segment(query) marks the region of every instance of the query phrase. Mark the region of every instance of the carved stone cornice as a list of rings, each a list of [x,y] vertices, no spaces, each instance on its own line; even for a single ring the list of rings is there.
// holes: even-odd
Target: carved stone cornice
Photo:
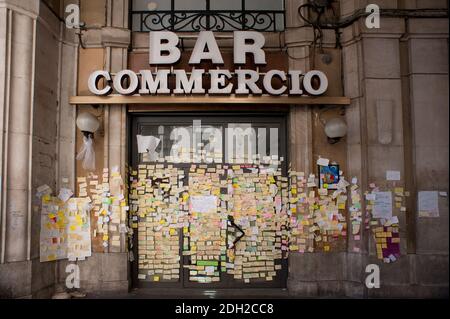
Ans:
[[[100,28],[90,29],[83,31],[82,36],[83,46],[87,48],[114,47],[128,48],[131,42],[131,33],[129,29],[113,27],[104,27]]]

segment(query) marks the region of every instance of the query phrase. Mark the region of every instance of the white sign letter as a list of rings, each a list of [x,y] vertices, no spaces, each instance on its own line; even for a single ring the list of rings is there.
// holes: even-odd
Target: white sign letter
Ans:
[[[323,72],[317,70],[313,70],[306,73],[303,80],[303,86],[304,88],[309,94],[314,95],[320,95],[324,93],[327,90],[328,86],[328,80],[326,76]],[[320,85],[318,89],[314,89],[312,86],[312,80],[314,76],[318,77],[320,81]]]
[[[265,53],[262,49],[265,43],[265,37],[260,33],[252,31],[234,31],[234,64],[246,64],[246,53],[252,53],[254,57],[255,64],[266,64]],[[252,44],[245,43],[249,40],[253,42]]]
[[[139,94],[149,94],[149,93],[153,94],[157,93],[166,94],[170,93],[168,86],[168,77],[170,70],[159,69],[154,79],[150,70],[141,70],[140,73],[142,77],[141,82],[141,89],[139,90]],[[148,85],[148,90],[147,88]],[[158,88],[159,85],[159,90]]]
[[[228,70],[209,70],[209,72],[211,76],[211,87],[208,92],[210,94],[230,94],[232,90],[233,85],[234,84],[230,83],[225,87],[226,82],[226,78],[230,79],[232,77],[230,71]]]
[[[301,95],[303,94],[303,90],[301,88],[300,82],[300,78],[302,75],[302,71],[298,70],[289,70],[289,74],[291,78],[291,88],[289,94],[294,95]]]
[[[90,76],[88,80],[88,87],[91,93],[98,95],[105,95],[109,94],[112,90],[110,86],[108,85],[104,85],[106,86],[102,89],[98,89],[97,85],[100,79],[100,77],[105,77],[106,81],[110,81],[111,79],[110,75],[107,71],[99,70],[98,71],[94,71]]]
[[[178,37],[175,33],[166,31],[158,31],[154,32],[150,32],[149,47],[149,64],[171,64],[175,63],[180,59],[181,55],[180,50],[176,47],[179,41]],[[163,52],[168,52],[168,55],[162,55]],[[162,39],[168,42],[163,43]]]
[[[212,31],[201,31],[197,40],[188,64],[199,64],[203,60],[211,60],[215,64],[223,64],[224,62],[218,46]],[[205,52],[206,47],[209,49]]]
[[[133,93],[137,90],[139,82],[138,78],[135,72],[134,72],[130,70],[122,70],[117,73],[113,81],[114,87],[117,91],[119,93],[123,95],[128,95]],[[126,76],[130,79],[128,88],[125,89],[123,86],[123,81]]]
[[[249,87],[253,94],[262,94],[262,90],[256,85],[256,83],[259,79],[259,73],[253,70],[249,70],[245,69],[246,70],[235,70],[236,75],[237,73],[238,79],[238,87],[235,93],[238,94],[250,94],[248,89]],[[247,78],[247,75],[250,75],[250,78]]]
[[[269,70],[265,75],[263,81],[264,87],[266,91],[270,94],[275,95],[280,95],[284,93],[287,89],[287,87],[283,85],[280,89],[274,89],[272,85],[272,79],[275,75],[280,77],[283,82],[285,82],[287,78],[286,79],[286,74],[284,71],[276,70]]]
[[[203,88],[203,81],[202,77],[204,73],[204,69],[193,69],[189,80],[187,79],[186,70],[174,70],[174,74],[176,75],[176,87],[172,92],[176,94],[180,94],[187,93],[185,94],[193,93],[197,93],[201,94],[206,92]]]

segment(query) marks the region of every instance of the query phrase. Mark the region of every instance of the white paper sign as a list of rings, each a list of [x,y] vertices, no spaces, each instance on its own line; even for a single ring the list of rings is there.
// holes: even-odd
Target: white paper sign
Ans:
[[[418,205],[419,217],[439,217],[438,198],[438,191],[419,191],[418,194]]]
[[[375,192],[375,201],[373,209],[373,217],[376,218],[384,218],[388,219],[392,217],[392,193],[389,191],[385,192]]]
[[[65,202],[71,197],[72,197],[73,193],[70,189],[66,188],[61,188],[59,193],[58,198]]]
[[[319,158],[317,161],[317,165],[322,166],[328,166],[329,164],[329,159],[323,158]]]
[[[147,136],[137,135],[138,153],[145,153],[150,152],[148,153],[153,153],[159,144],[160,143],[160,139],[153,136]]]
[[[217,211],[217,197],[215,196],[192,196],[190,197],[191,211],[196,212],[202,213],[215,212]]]
[[[400,179],[400,171],[389,170],[387,171],[386,172],[386,180],[391,181],[399,181]]]

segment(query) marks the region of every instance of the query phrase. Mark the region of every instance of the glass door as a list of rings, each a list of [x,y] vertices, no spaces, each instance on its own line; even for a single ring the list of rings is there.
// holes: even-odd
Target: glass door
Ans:
[[[130,204],[133,215],[134,235],[133,251],[135,258],[133,265],[133,280],[138,287],[192,287],[215,288],[267,287],[285,287],[287,272],[287,261],[282,249],[287,221],[287,215],[282,206],[281,188],[282,176],[286,176],[286,119],[284,115],[242,113],[234,115],[190,114],[166,114],[136,115],[132,117],[131,151]]]

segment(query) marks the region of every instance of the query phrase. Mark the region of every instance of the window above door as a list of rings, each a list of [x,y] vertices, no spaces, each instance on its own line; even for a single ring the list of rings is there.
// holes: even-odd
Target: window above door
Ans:
[[[284,31],[285,27],[285,9],[284,0],[132,0],[130,12],[131,18],[131,27],[133,32],[164,31],[164,30],[178,32],[217,31],[254,30],[254,31],[277,32]]]

